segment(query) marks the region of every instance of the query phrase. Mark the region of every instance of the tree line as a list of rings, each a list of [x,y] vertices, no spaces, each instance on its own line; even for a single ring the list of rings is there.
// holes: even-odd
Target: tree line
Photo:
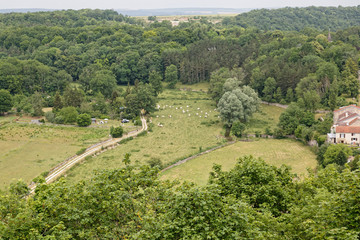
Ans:
[[[336,7],[320,7],[310,6],[312,7],[298,8],[291,8],[289,7],[277,9],[260,9],[240,14],[234,17],[228,17],[224,19],[222,23],[226,25],[233,25],[240,26],[244,28],[255,27],[264,30],[276,30],[295,31],[299,31],[305,28],[312,28],[320,30],[328,29],[337,30],[343,29],[360,24],[360,20],[359,16],[360,12],[360,6],[348,7],[344,7],[340,6]]]
[[[29,190],[23,182],[13,183],[8,190],[0,192],[0,234],[3,239],[119,239],[123,238],[130,239],[263,239],[358,239],[360,230],[358,218],[360,209],[358,204],[360,183],[358,165],[353,168],[346,166],[340,173],[335,165],[329,165],[324,169],[301,180],[285,166],[279,168],[266,164],[263,160],[248,156],[240,158],[234,168],[228,171],[223,171],[220,165],[214,165],[206,186],[197,186],[188,182],[182,183],[159,180],[158,169],[147,166],[135,167],[129,164],[129,153],[124,159],[126,167],[120,169],[97,171],[92,179],[71,184],[62,179],[49,185],[40,183],[34,195],[29,198],[24,198]]]

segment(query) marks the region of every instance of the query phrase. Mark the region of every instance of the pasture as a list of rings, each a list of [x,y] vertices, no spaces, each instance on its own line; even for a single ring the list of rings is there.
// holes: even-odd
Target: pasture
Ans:
[[[68,172],[67,177],[71,180],[80,180],[84,178],[89,178],[94,170],[101,169],[110,169],[123,167],[122,161],[126,153],[131,153],[131,163],[139,165],[146,164],[150,161],[161,161],[163,165],[168,165],[207,149],[222,144],[227,141],[223,138],[224,132],[223,125],[218,115],[215,104],[206,93],[198,91],[186,90],[166,90],[159,95],[159,109],[152,114],[150,120],[151,131],[146,135],[136,138],[114,149],[92,158],[85,161],[81,164]],[[249,124],[249,131],[255,130],[259,130],[263,133],[266,127],[272,127],[276,125],[280,114],[283,110],[273,106],[261,105],[261,112],[255,114],[254,118]],[[206,89],[206,85],[202,84],[189,86],[192,87]]]
[[[168,164],[185,157],[197,153],[201,150],[221,144],[225,141],[222,136],[224,134],[221,121],[215,108],[215,103],[210,99],[206,93],[189,91],[169,90],[165,90],[159,97],[158,104],[160,108],[152,114],[149,121],[149,125],[152,130],[145,135],[134,139],[112,150],[106,152],[96,157],[89,159],[70,171],[67,175],[70,179],[74,179],[78,180],[89,177],[89,173],[97,169],[108,169],[122,167],[123,165],[122,161],[125,153],[131,153],[130,159],[133,164],[146,164],[151,160],[159,160],[164,164]]]
[[[120,123],[111,122],[102,126],[92,125],[91,127],[83,128],[72,126],[57,126],[50,124],[43,125],[27,124],[33,118],[29,117],[23,117],[18,120],[25,123],[18,123],[12,122],[16,116],[0,117],[0,190],[16,179],[22,179],[27,183],[42,173],[48,171],[57,164],[74,155],[81,149],[92,145],[108,138],[110,125],[119,125]],[[130,131],[136,128],[131,123],[125,131]]]
[[[294,140],[286,139],[276,140],[278,139],[256,139],[252,142],[237,142],[234,144],[214,151],[191,160],[183,164],[168,170],[162,173],[161,178],[165,180],[172,180],[176,179],[190,181],[203,185],[208,181],[209,174],[212,170],[213,163],[222,165],[223,170],[230,170],[236,163],[238,158],[245,155],[252,155],[256,157],[260,157],[269,164],[279,167],[283,164],[290,166],[292,168],[292,172],[298,174],[299,176],[307,173],[307,169],[314,169],[317,163],[315,154],[309,150],[310,148]]]

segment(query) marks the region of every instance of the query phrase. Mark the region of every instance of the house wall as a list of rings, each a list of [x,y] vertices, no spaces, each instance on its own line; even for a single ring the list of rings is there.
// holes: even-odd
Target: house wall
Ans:
[[[360,134],[358,133],[353,133],[355,134],[349,133],[336,133],[336,143],[340,143],[351,144],[355,143],[359,144],[360,142]],[[357,139],[355,140],[351,140],[355,138]]]

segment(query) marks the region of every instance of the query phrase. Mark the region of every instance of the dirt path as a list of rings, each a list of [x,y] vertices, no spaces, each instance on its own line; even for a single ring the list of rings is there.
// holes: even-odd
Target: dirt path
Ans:
[[[116,147],[120,141],[127,138],[136,136],[140,133],[148,129],[145,117],[141,116],[142,125],[142,129],[133,131],[127,134],[120,138],[112,138],[103,142],[94,145],[90,147],[82,154],[78,156],[76,155],[70,158],[59,164],[51,170],[49,174],[45,179],[46,183],[50,183],[52,182],[62,175],[80,161],[84,160],[87,156],[91,156],[96,153],[104,151],[110,147]],[[33,183],[29,185],[30,190],[30,194],[33,194],[37,185]]]

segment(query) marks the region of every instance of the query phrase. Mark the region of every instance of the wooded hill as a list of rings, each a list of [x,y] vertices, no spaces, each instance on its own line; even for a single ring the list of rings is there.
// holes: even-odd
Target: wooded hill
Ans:
[[[325,30],[329,29],[334,30],[332,31],[346,28],[360,24],[360,5],[356,7],[320,7],[292,8],[289,7],[277,9],[265,9],[253,10],[249,12],[240,14],[235,17],[229,17],[223,20],[223,25],[237,25],[245,28],[254,27],[263,30],[277,30],[298,31],[307,28],[314,28],[320,30]]]

